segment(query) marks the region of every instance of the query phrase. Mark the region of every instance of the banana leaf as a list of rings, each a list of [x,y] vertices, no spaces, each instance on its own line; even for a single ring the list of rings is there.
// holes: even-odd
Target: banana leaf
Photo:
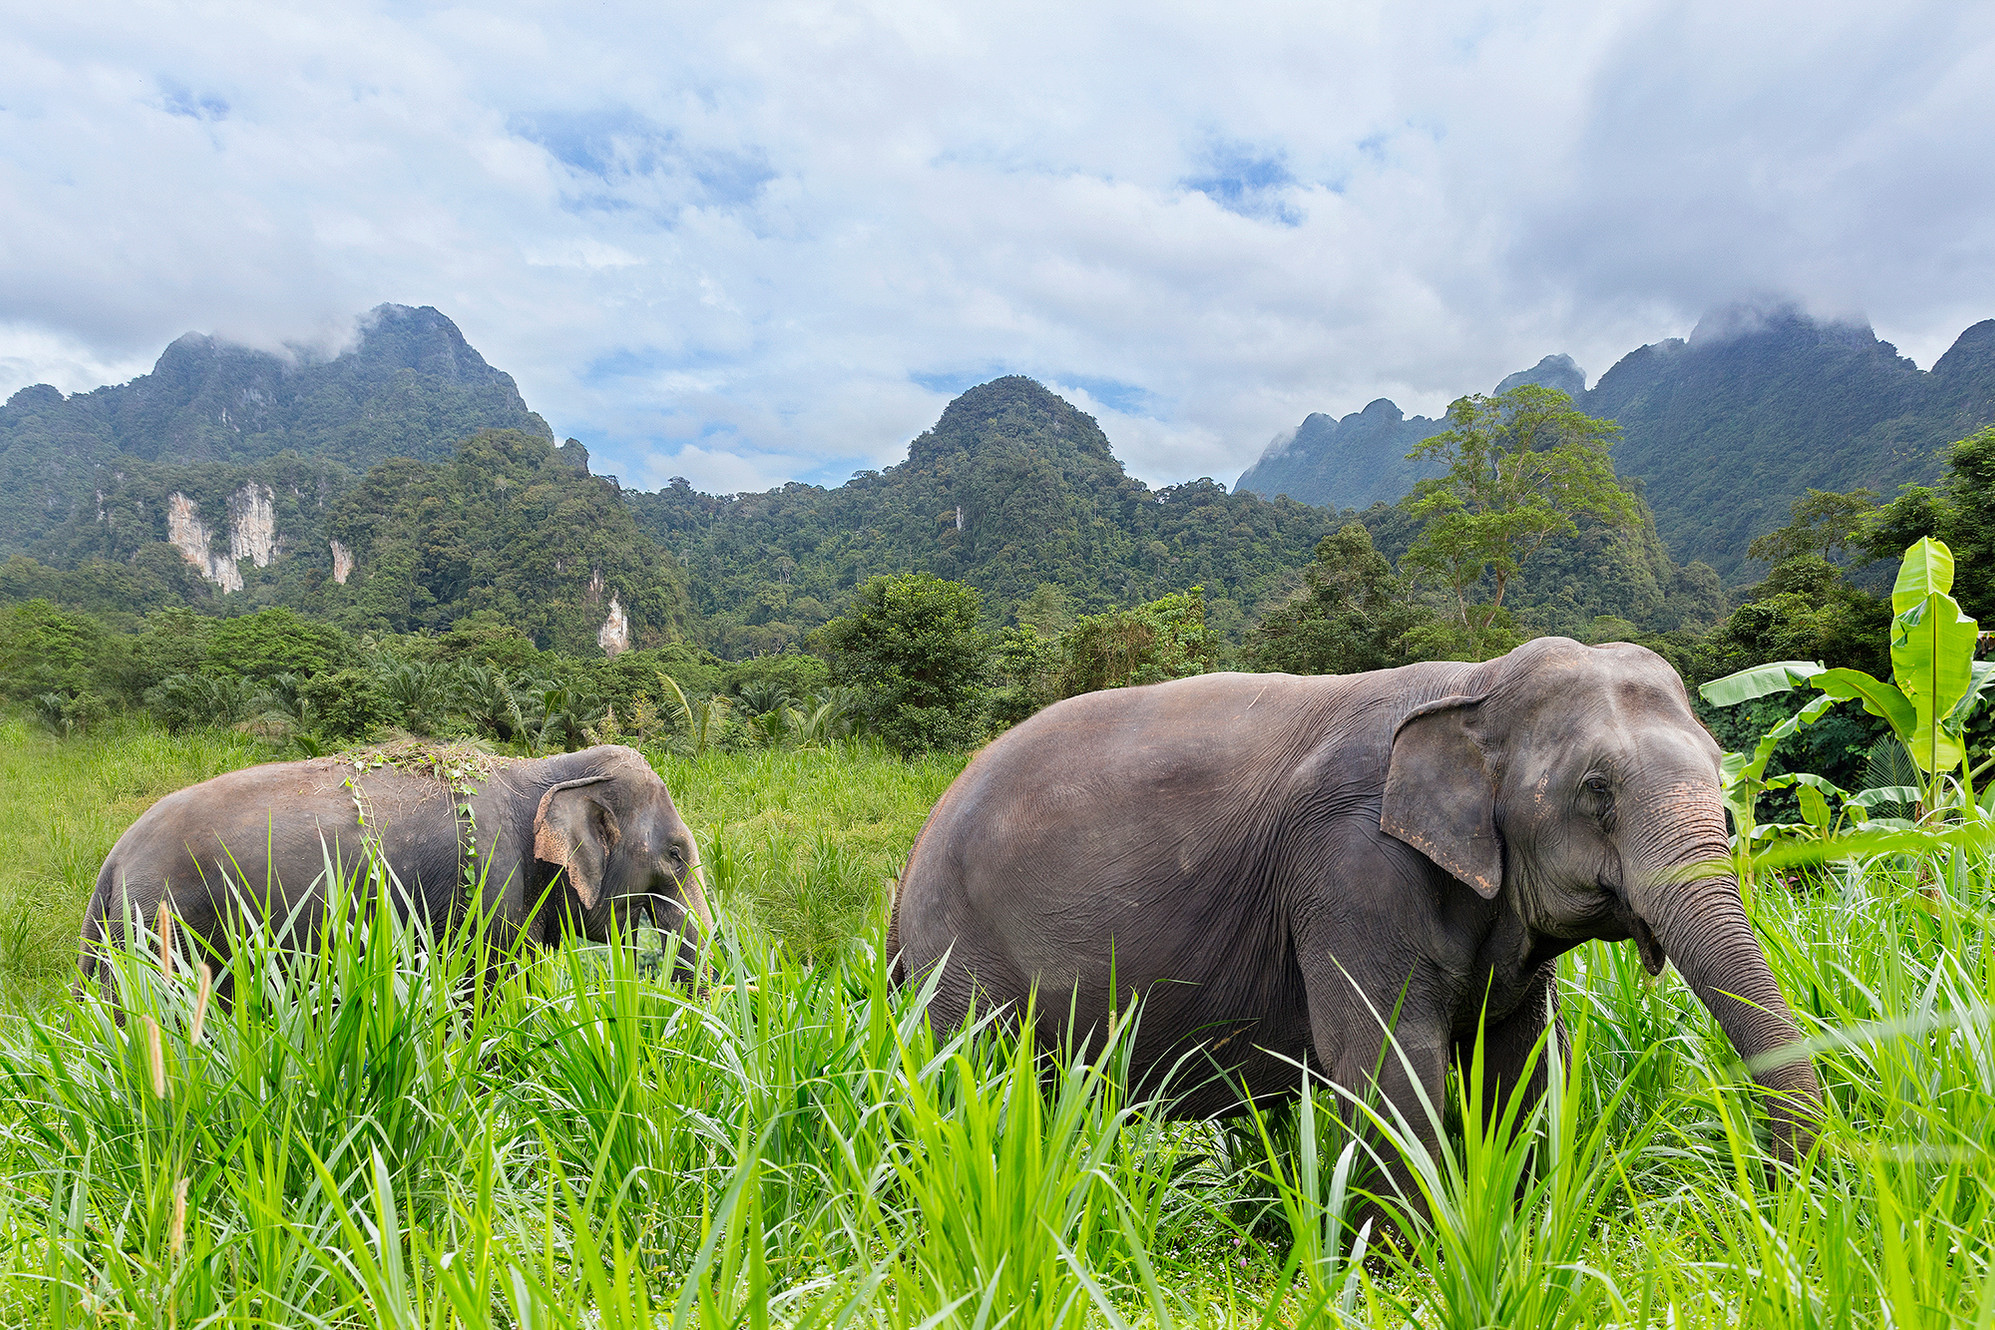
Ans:
[[[1800,687],[1825,669],[1819,661],[1782,661],[1752,667],[1706,683],[1700,687],[1700,697],[1714,706],[1728,706]]]

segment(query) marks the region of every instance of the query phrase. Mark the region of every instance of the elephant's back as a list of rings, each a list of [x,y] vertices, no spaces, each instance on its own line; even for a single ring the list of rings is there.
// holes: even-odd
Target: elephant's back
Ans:
[[[273,820],[286,820],[302,809],[321,816],[338,810],[342,821],[352,821],[357,809],[342,785],[342,770],[351,771],[351,765],[327,758],[303,761],[264,764],[219,775],[164,796],[136,820],[115,845],[110,857],[115,860],[162,845],[195,846],[218,842],[245,849],[244,836],[249,830],[266,831]]]
[[[117,840],[100,873],[91,915],[122,911],[125,899],[149,906],[163,892],[172,894],[178,908],[192,896],[208,896],[225,877],[253,887],[277,886],[285,898],[296,897],[331,864],[343,872],[361,858],[370,844],[381,844],[391,863],[403,857],[410,836],[426,837],[432,811],[449,823],[452,796],[444,785],[393,771],[358,772],[350,761],[325,758],[250,767],[214,777],[161,798]]]
[[[1154,685],[1088,694],[1046,708],[985,747],[938,802],[912,851],[897,909],[897,938],[912,972],[950,952],[988,951],[987,964],[1004,954],[1031,972],[1069,951],[1091,927],[1113,925],[1125,939],[1155,928],[1181,931],[1186,921],[1163,916],[1204,906],[1182,895],[1218,879],[1244,876],[1255,851],[1256,829],[1349,691],[1347,680],[1282,675],[1216,674]]]

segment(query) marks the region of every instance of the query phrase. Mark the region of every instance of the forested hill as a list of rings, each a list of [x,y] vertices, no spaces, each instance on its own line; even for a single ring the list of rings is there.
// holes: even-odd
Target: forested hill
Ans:
[[[1304,502],[1334,507],[1367,507],[1375,503],[1396,503],[1421,479],[1437,474],[1437,465],[1432,459],[1411,459],[1407,455],[1418,443],[1446,427],[1439,421],[1425,416],[1406,417],[1393,401],[1382,398],[1340,419],[1313,412],[1293,433],[1278,439],[1239,479],[1235,488],[1269,496],[1284,494]],[[1567,355],[1546,356],[1537,366],[1508,376],[1497,386],[1498,393],[1528,382],[1556,388],[1578,399],[1584,392],[1584,375]]]
[[[776,650],[798,641],[839,610],[853,587],[875,573],[921,570],[978,587],[990,618],[1098,611],[1203,585],[1209,623],[1228,635],[1292,593],[1319,540],[1355,517],[1367,523],[1381,547],[1396,553],[1411,536],[1403,511],[1379,506],[1360,514],[1235,492],[1207,479],[1154,490],[1126,474],[1094,420],[1029,378],[1007,377],[971,389],[951,403],[933,428],[912,441],[906,463],[828,489],[794,483],[762,494],[710,497],[679,481],[656,493],[625,492],[643,528],[685,565],[699,634],[724,656]],[[1588,531],[1549,550],[1516,603],[1544,627],[1569,631],[1607,614],[1659,629],[1723,613],[1714,578],[1672,565],[1651,527],[1624,533]]]
[[[1642,348],[1617,363],[1581,401],[1585,411],[1618,420],[1624,432],[1614,458],[1621,475],[1643,478],[1660,530],[1680,559],[1703,558],[1729,577],[1745,571],[1745,548],[1752,538],[1782,525],[1792,502],[1810,488],[1841,491],[1867,485],[1888,500],[1902,482],[1929,482],[1943,470],[1938,450],[1995,420],[1995,319],[1970,326],[1930,371],[1922,371],[1864,325],[1818,323],[1790,310],[1767,315],[1733,309],[1707,316],[1687,342],[1674,339]]]
[[[586,652],[693,638],[731,658],[797,646],[848,605],[853,588],[874,575],[923,570],[979,589],[988,622],[1046,625],[1203,586],[1208,625],[1233,640],[1294,592],[1320,541],[1356,517],[1394,557],[1413,535],[1405,510],[1376,504],[1362,513],[1234,492],[1208,478],[1155,490],[1127,474],[1095,420],[1030,379],[1005,377],[964,392],[910,445],[905,462],[830,489],[794,483],[760,495],[706,496],[680,480],[655,493],[633,493],[589,472],[581,444],[555,445],[512,387],[435,312],[383,307],[359,346],[332,361],[296,365],[196,338],[175,343],[152,376],[77,397],[26,389],[9,409],[11,457],[42,465],[43,492],[68,486],[67,504],[35,507],[36,527],[10,529],[9,544],[27,554],[0,561],[0,600],[40,595],[104,613],[139,613],[175,603],[229,615],[280,604],[363,633],[440,630],[479,612],[523,630],[541,646]],[[1725,609],[1710,571],[1678,568],[1649,526],[1624,532],[1588,531],[1545,550],[1508,602],[1532,630],[1578,632],[1607,615],[1653,632],[1718,618]],[[510,412],[531,428],[477,428]]]
[[[1642,482],[1660,533],[1678,561],[1707,561],[1729,578],[1743,575],[1747,543],[1784,522],[1791,502],[1809,489],[1844,490],[1867,485],[1887,498],[1903,482],[1931,480],[1941,470],[1936,450],[1995,420],[1995,319],[1969,327],[1930,371],[1922,371],[1864,325],[1818,322],[1792,309],[1763,310],[1733,307],[1708,314],[1688,341],[1670,338],[1624,356],[1589,392],[1569,358],[1552,357],[1502,383],[1539,382],[1571,392],[1583,411],[1617,420],[1624,432],[1614,455],[1618,474]],[[1331,506],[1399,498],[1422,473],[1403,454],[1437,426],[1424,418],[1402,419],[1398,407],[1383,399],[1339,421],[1315,414],[1241,476],[1240,487]]]
[[[689,635],[684,580],[675,562],[639,531],[613,480],[588,474],[585,449],[518,430],[480,430],[440,463],[393,457],[357,476],[340,465],[285,455],[265,462],[176,465],[124,462],[98,513],[78,512],[38,547],[40,556],[0,559],[0,602],[40,597],[99,613],[128,616],[177,605],[229,616],[281,605],[361,634],[442,631],[473,615],[521,630],[539,646],[581,655],[682,641]]]
[[[391,456],[446,461],[457,443],[482,428],[517,429],[552,440],[546,421],[527,408],[510,376],[490,366],[437,309],[383,304],[367,315],[355,344],[332,358],[284,357],[189,333],[168,346],[149,375],[68,397],[46,384],[23,388],[0,407],[0,555],[28,549],[80,507],[96,508],[98,491],[114,487],[121,461],[174,465],[263,462],[286,452],[359,472]]]
[[[1336,511],[1230,493],[1210,479],[1154,490],[1126,474],[1094,420],[1029,378],[1012,376],[972,388],[951,402],[935,425],[912,442],[906,463],[878,472],[862,472],[834,490],[794,483],[763,494],[710,497],[677,480],[657,493],[625,493],[644,529],[682,561],[710,643],[725,654],[781,648],[824,622],[859,581],[878,573],[918,570],[977,586],[990,613],[1001,619],[1044,584],[1073,612],[1099,611],[1203,584],[1217,624],[1235,620],[1289,589],[1319,540],[1341,521]]]

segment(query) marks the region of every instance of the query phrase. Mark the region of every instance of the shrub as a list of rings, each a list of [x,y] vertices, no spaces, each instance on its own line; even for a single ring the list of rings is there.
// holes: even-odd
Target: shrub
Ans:
[[[362,670],[350,667],[314,676],[298,685],[298,697],[316,718],[315,727],[319,734],[328,739],[347,740],[362,738],[386,724],[390,717],[390,709],[371,675]]]
[[[106,634],[92,618],[63,610],[45,599],[28,600],[0,618],[0,692],[17,700],[53,693],[70,696],[89,691],[96,666],[104,650]]]
[[[824,627],[821,638],[833,654],[837,679],[867,691],[873,727],[888,744],[903,754],[968,745],[978,734],[988,641],[980,626],[980,599],[975,589],[922,573],[875,577],[860,587],[849,612]]]
[[[202,725],[233,726],[249,718],[256,708],[261,691],[249,680],[232,677],[181,673],[170,676],[144,694],[144,704],[167,729],[178,733]]]
[[[1152,683],[1201,674],[1212,668],[1215,654],[1205,625],[1201,586],[1129,609],[1084,617],[1062,638],[1064,659],[1053,682],[1059,698],[1099,690]]]

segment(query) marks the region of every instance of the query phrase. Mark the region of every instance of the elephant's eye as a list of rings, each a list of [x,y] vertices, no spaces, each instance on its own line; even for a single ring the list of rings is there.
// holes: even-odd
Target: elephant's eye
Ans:
[[[1584,788],[1591,794],[1600,798],[1610,798],[1613,792],[1611,782],[1604,776],[1595,775],[1587,778],[1584,782]]]
[[[677,844],[668,848],[668,854],[675,868],[683,868],[685,864],[685,858],[682,850]]]

